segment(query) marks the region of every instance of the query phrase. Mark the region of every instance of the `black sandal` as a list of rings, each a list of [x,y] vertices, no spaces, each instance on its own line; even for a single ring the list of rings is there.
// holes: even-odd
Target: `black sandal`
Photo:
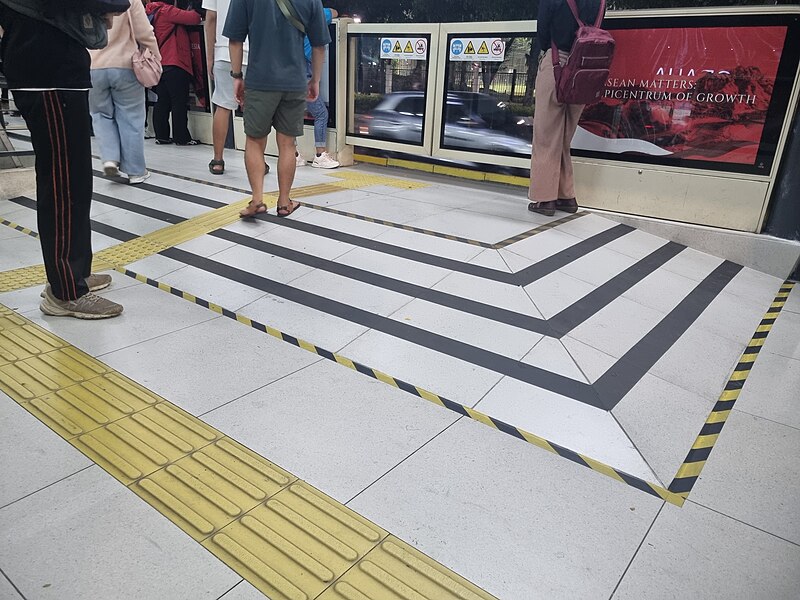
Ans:
[[[219,175],[224,174],[225,164],[224,160],[220,159],[221,160],[211,160],[208,166],[211,174]]]

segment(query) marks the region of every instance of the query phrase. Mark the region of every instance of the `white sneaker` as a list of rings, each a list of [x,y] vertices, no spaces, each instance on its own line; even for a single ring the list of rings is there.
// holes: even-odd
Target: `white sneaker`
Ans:
[[[299,153],[296,153],[296,166],[300,167],[302,166],[306,166],[307,162]]]
[[[112,161],[104,161],[103,166],[104,174],[108,177],[119,177],[120,173],[119,170],[119,166],[116,162]]]
[[[329,169],[333,169],[339,167],[340,163],[333,159],[327,152],[323,152],[323,153],[315,157],[312,163],[312,167],[318,168]]]
[[[134,176],[129,176],[128,181],[129,185],[133,185],[142,183],[150,177],[149,171],[145,171],[144,175]]]

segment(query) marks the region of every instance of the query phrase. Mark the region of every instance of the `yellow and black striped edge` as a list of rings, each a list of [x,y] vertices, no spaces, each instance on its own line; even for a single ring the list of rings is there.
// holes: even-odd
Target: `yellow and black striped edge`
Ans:
[[[38,233],[30,229],[23,226],[10,221],[1,217],[0,218],[0,225],[3,225],[27,235],[38,239],[39,237]]]
[[[117,268],[116,270],[136,280],[208,309],[271,336],[409,393],[465,417],[469,418],[571,461],[634,488],[678,506],[682,505],[684,499],[659,485],[632,475],[495,418],[372,368],[288,334],[167,284],[123,268]]]
[[[686,499],[694,486],[739,396],[772,327],[785,304],[795,284],[786,280],[780,289],[743,353],[731,376],[692,447],[669,487],[670,492]]]

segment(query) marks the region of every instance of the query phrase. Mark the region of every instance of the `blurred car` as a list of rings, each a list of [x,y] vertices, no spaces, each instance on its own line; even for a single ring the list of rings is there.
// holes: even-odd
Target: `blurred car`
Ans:
[[[488,153],[511,154],[529,156],[531,152],[531,128],[527,120],[512,113],[505,104],[486,94],[471,92],[448,92],[447,99],[444,130],[443,148],[462,149]],[[425,97],[423,91],[405,91],[386,94],[372,110],[365,114],[357,115],[356,130],[358,134],[398,142],[419,144],[422,140],[422,130],[425,107]]]

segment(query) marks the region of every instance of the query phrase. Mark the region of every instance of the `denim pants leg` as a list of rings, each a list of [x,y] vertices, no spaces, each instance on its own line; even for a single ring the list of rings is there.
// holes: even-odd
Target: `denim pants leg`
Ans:
[[[115,113],[115,120],[121,144],[121,158],[120,167],[122,171],[131,176],[140,176],[145,174],[144,133],[145,105],[142,86],[137,79],[132,69],[107,69],[115,72],[111,92]]]
[[[327,134],[328,110],[322,98],[318,97],[314,102],[307,102],[307,109],[314,119],[314,135],[316,147],[327,147]]]
[[[89,91],[89,106],[94,133],[99,144],[101,160],[106,161],[120,162],[120,139],[115,120],[115,111],[112,96],[112,76],[109,72],[117,69],[96,69],[91,71],[92,87]]]

